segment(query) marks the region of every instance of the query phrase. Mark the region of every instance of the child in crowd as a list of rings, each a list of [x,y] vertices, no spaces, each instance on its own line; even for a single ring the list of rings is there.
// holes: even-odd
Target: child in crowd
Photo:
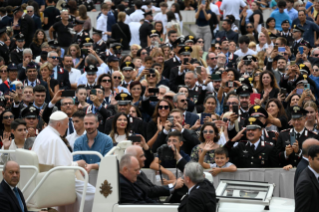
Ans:
[[[209,172],[214,176],[222,172],[233,172],[237,171],[237,167],[229,161],[228,151],[224,148],[221,147],[217,149],[215,149],[215,163],[211,164],[210,164],[203,162],[204,160],[204,158],[207,152],[211,150],[211,146],[210,143],[207,143],[204,148],[201,152],[199,158],[199,164],[201,164],[204,169],[208,169],[211,168],[213,169]]]

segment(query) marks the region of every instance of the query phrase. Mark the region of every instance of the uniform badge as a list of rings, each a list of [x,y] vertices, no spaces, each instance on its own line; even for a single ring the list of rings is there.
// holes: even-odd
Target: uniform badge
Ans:
[[[243,153],[246,154],[249,152],[247,150],[243,150]]]

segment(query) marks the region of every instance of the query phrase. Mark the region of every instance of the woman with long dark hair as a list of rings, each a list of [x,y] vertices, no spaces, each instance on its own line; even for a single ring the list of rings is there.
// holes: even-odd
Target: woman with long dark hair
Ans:
[[[89,32],[91,29],[91,20],[89,16],[87,14],[87,7],[84,5],[80,5],[79,8],[79,16],[75,18],[78,20],[83,21],[84,21],[83,26],[83,30]]]
[[[272,98],[267,102],[266,107],[265,107],[270,117],[267,119],[269,120],[267,125],[266,128],[267,130],[271,130],[275,131],[279,133],[280,131],[288,128],[288,122],[286,114],[283,106],[281,102],[276,98]]]
[[[273,73],[270,71],[265,71],[260,74],[259,84],[257,88],[258,91],[261,95],[260,99],[260,104],[265,104],[268,100],[269,99],[273,98],[277,98],[277,97],[279,93],[279,88]]]
[[[35,32],[32,43],[30,45],[30,49],[32,50],[33,58],[34,59],[41,54],[41,45],[45,42],[47,42],[47,38],[45,33],[44,30],[40,29],[39,29]]]
[[[113,85],[112,78],[110,74],[102,74],[98,77],[97,84],[102,86],[104,90],[104,102],[108,105],[115,101],[114,97],[115,99],[116,94],[113,90]]]
[[[128,137],[130,134],[130,123],[126,114],[124,113],[119,113],[115,115],[115,116],[112,123],[112,129],[109,135],[112,139],[114,144],[117,144],[128,139]]]
[[[253,12],[253,13],[249,18],[250,23],[252,23],[254,27],[257,31],[259,33],[261,32],[262,24],[264,23],[263,16],[263,15],[257,3],[256,2],[252,2],[251,5],[251,9]]]
[[[172,30],[175,30],[177,33],[179,37],[182,33],[180,25],[180,23],[176,18],[175,14],[171,11],[169,11],[165,14],[167,15],[167,19],[166,32],[168,32]]]

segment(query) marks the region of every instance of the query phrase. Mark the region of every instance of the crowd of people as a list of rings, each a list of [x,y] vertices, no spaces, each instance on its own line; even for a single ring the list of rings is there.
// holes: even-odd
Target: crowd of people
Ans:
[[[121,203],[159,203],[159,196],[172,196],[169,202],[180,202],[181,197],[199,183],[208,188],[212,185],[201,177],[195,171],[206,169],[214,176],[224,172],[236,172],[237,168],[283,168],[287,170],[298,166],[294,184],[296,198],[309,192],[298,178],[305,179],[303,170],[309,166],[309,171],[319,177],[319,169],[316,165],[319,125],[318,107],[319,87],[319,1],[282,0],[276,1],[225,0],[221,1],[195,0],[173,1],[107,0],[103,2],[75,0],[62,1],[50,0],[0,1],[0,147],[5,150],[26,149],[37,153],[41,164],[57,166],[74,165],[84,167],[88,172],[99,169],[100,158],[93,155],[70,155],[74,151],[96,151],[104,155],[123,141],[131,140],[134,146],[128,148],[120,163]],[[154,190],[140,168],[154,169],[163,185]],[[182,14],[193,15],[196,28],[195,33],[185,34]],[[206,211],[207,204],[201,208],[186,206],[193,201],[182,201],[179,211]],[[308,203],[296,201],[296,212],[305,206],[315,208],[315,202],[310,197]],[[15,160],[14,153],[0,155],[0,161],[3,165]],[[186,163],[185,179],[176,177],[168,168],[178,168],[183,171]],[[87,199],[93,199],[95,191],[93,186],[88,188]],[[212,197],[210,207],[216,207],[215,192],[207,194]],[[264,10],[272,11],[266,18]],[[194,197],[196,201],[208,200]],[[92,205],[86,204],[88,212]]]

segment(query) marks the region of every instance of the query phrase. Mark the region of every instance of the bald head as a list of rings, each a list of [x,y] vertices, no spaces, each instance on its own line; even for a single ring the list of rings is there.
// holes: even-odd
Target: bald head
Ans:
[[[135,145],[133,145],[129,147],[126,150],[126,154],[129,154],[135,156],[138,161],[141,168],[143,168],[145,166],[145,162],[146,158],[143,150],[141,146]]]
[[[124,154],[120,161],[120,173],[128,180],[133,183],[136,182],[139,172],[140,168],[139,163],[136,157],[130,154]]]
[[[312,138],[308,138],[310,139],[307,139],[303,142],[302,147],[302,153],[304,157],[308,157],[308,152],[311,146],[315,145],[319,145],[319,140]]]
[[[10,186],[14,187],[19,183],[20,175],[20,169],[19,164],[14,161],[9,161],[4,164],[3,173],[3,178]]]

